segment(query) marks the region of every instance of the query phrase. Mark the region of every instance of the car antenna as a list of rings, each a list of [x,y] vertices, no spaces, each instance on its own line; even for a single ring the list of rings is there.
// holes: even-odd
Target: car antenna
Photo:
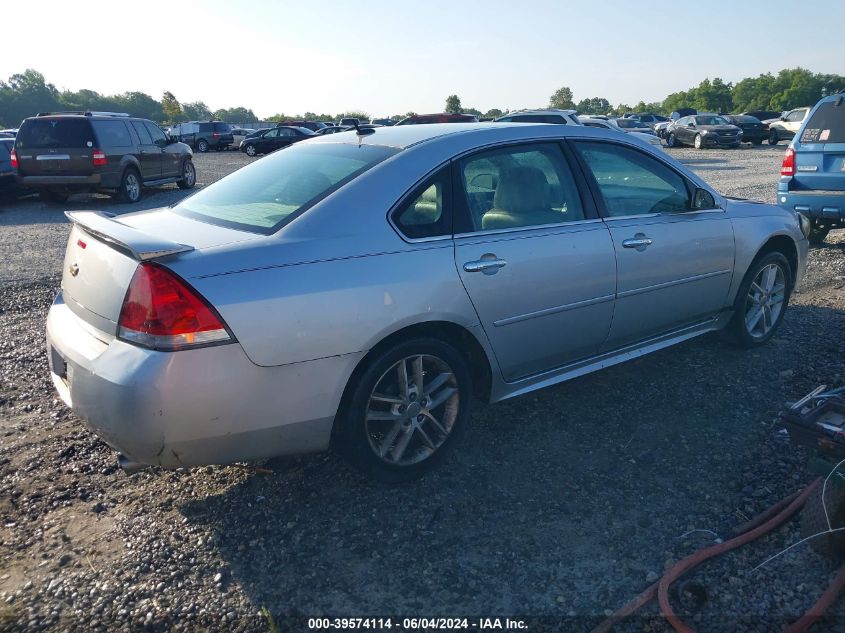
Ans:
[[[353,126],[355,127],[359,142],[359,148],[364,137],[375,133],[375,128],[361,128],[357,119],[353,119]]]

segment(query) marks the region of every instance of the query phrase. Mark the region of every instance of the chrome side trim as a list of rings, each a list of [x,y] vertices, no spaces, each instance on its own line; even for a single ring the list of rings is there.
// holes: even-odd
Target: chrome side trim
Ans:
[[[496,402],[518,396],[615,365],[682,342],[708,332],[723,328],[733,315],[733,311],[725,311],[707,320],[622,348],[509,383],[501,382],[491,396],[490,403]]]
[[[603,303],[614,300],[614,295],[606,295],[598,297],[553,307],[524,314],[498,320],[493,323],[494,327],[499,327],[539,317]]]
[[[569,227],[573,227],[571,232],[578,232],[580,226],[598,224],[602,224],[603,220],[599,217],[594,219],[589,219],[558,223],[499,229],[477,231],[455,234],[453,239],[480,238],[491,236],[506,236],[514,234],[520,235],[530,231],[552,229],[565,229],[557,232],[568,232]]]
[[[732,273],[732,270],[721,270],[670,281],[632,290],[617,293],[617,298],[622,298],[645,293],[673,286],[700,280],[708,278]]]

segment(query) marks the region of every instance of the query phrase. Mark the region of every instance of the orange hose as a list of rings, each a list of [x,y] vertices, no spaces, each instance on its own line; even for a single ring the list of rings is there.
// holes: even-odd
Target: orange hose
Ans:
[[[757,538],[779,526],[804,505],[807,499],[822,483],[822,479],[818,478],[801,491],[790,495],[739,528],[748,530],[727,541],[704,549],[684,558],[667,571],[659,581],[648,588],[599,624],[589,633],[608,633],[616,622],[633,614],[657,595],[662,614],[678,633],[696,633],[693,629],[684,624],[674,612],[668,599],[668,590],[671,584],[686,572],[708,559],[717,555],[736,548]],[[803,633],[831,606],[840,592],[845,586],[845,564],[819,600],[803,616],[787,629],[784,633]]]

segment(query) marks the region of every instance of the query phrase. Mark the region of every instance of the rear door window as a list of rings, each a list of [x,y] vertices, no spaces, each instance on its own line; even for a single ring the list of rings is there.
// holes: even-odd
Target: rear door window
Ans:
[[[845,101],[836,107],[835,101],[829,101],[821,104],[815,111],[807,122],[800,139],[800,143],[845,143]]]
[[[124,121],[93,121],[92,123],[101,147],[126,147],[132,145],[131,137]]]
[[[149,145],[153,144],[152,138],[143,123],[139,121],[132,121],[131,123],[136,132],[139,136],[141,144],[145,145]]]
[[[89,120],[82,118],[61,118],[57,119],[37,118],[25,121],[22,125],[16,138],[16,146],[20,149],[44,149],[93,147],[94,141],[94,136]]]

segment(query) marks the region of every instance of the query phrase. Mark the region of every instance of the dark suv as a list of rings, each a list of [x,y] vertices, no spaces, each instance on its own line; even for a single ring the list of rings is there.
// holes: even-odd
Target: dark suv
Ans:
[[[845,94],[841,93],[823,98],[813,107],[784,155],[777,192],[777,202],[781,207],[799,212],[811,220],[809,239],[812,244],[821,244],[831,229],[845,228]]]
[[[113,113],[79,112],[63,113],[42,113],[24,120],[15,139],[12,161],[21,184],[36,190],[50,201],[63,202],[74,192],[109,190],[115,192],[124,201],[135,202],[141,199],[142,186],[175,183],[182,189],[190,189],[196,184],[196,174],[192,161],[192,153],[189,147],[170,138],[152,121]]]
[[[234,137],[231,126],[227,123],[220,121],[192,121],[173,125],[170,129],[170,135],[180,141],[187,144],[198,151],[204,153],[210,150],[222,151],[228,148],[234,141]]]

